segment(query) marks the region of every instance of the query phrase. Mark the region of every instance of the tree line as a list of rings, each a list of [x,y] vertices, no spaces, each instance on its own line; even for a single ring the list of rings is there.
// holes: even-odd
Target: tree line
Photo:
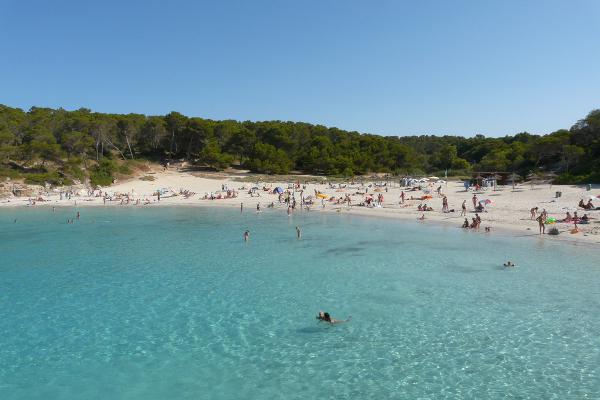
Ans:
[[[218,170],[230,167],[245,168],[258,173],[285,174],[295,171],[307,173],[340,176],[351,176],[379,172],[407,175],[435,174],[466,175],[474,171],[511,172],[524,176],[533,172],[552,171],[558,174],[556,181],[564,183],[600,182],[600,110],[595,110],[568,129],[561,129],[544,136],[521,133],[494,138],[477,135],[473,137],[423,135],[400,137],[365,134],[301,122],[277,121],[260,122],[225,120],[221,121],[185,116],[175,111],[163,116],[97,113],[85,108],[73,111],[35,107],[27,111],[0,104],[0,176],[21,177],[36,183],[62,184],[90,179],[92,184],[107,184],[116,173],[126,174],[137,159],[164,162],[171,160],[185,160],[196,166]]]

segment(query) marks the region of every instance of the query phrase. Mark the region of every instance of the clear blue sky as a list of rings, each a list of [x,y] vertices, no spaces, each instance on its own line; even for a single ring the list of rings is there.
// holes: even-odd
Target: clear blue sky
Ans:
[[[71,109],[84,107],[103,112],[165,114],[174,109],[188,115],[215,119],[303,121],[365,132],[390,135],[429,134],[489,135],[495,136],[526,131],[541,134],[568,127],[600,104],[600,0],[441,1],[243,0],[238,1],[78,0],[0,0],[0,103],[27,109],[33,105]]]

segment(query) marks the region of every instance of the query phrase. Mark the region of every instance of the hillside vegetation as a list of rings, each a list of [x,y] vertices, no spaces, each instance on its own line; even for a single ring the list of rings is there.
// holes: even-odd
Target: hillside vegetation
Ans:
[[[469,174],[474,171],[513,172],[523,176],[533,173],[553,171],[559,175],[556,181],[562,183],[600,182],[600,110],[593,111],[569,128],[541,136],[524,133],[493,139],[480,135],[470,138],[455,136],[417,136],[397,137],[363,134],[308,123],[277,121],[256,122],[218,121],[186,116],[174,111],[164,116],[126,115],[98,113],[83,108],[75,111],[34,107],[27,111],[0,105],[0,177],[22,178],[31,183],[67,184],[77,181],[100,185],[108,185],[116,174],[128,174],[143,160],[165,162],[169,160],[184,160],[199,167],[218,170],[228,167],[243,167],[259,173],[284,174],[294,171],[316,174],[348,176],[378,172],[415,175],[426,174]]]

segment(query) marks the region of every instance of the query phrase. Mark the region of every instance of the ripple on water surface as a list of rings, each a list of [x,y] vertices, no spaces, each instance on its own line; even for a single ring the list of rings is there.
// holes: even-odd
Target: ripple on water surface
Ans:
[[[190,208],[163,208],[155,209],[83,209],[81,220],[70,226],[64,223],[75,211],[61,208],[54,213],[47,209],[0,211],[0,308],[0,399],[162,399],[169,398],[192,399],[422,398],[426,399],[487,398],[599,398],[600,389],[600,312],[600,256],[595,248],[554,244],[551,239],[512,238],[475,234],[457,229],[340,215],[298,214],[288,218],[283,211],[251,212]],[[318,324],[313,316],[322,308],[341,319],[352,313],[352,322],[337,326]],[[507,271],[499,266],[509,257],[520,265]],[[295,225],[303,226],[303,240],[295,240]],[[243,244],[240,234],[249,228],[251,242]]]

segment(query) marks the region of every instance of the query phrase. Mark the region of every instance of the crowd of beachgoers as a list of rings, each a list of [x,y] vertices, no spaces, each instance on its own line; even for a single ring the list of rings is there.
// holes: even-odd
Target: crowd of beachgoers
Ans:
[[[368,180],[324,181],[305,176],[287,182],[239,182],[236,177],[201,177],[175,170],[156,170],[152,181],[137,179],[115,184],[105,188],[38,188],[34,195],[24,196],[5,195],[0,200],[0,206],[37,206],[42,205],[83,207],[89,205],[139,207],[162,205],[225,205],[247,210],[281,209],[288,215],[299,212],[325,211],[350,212],[357,214],[416,219],[420,221],[440,221],[470,230],[489,233],[496,229],[523,231],[539,234],[565,234],[600,242],[600,221],[596,224],[600,209],[594,202],[600,204],[600,196],[589,187],[523,184],[514,186],[486,185],[468,182],[425,178],[418,180],[408,178],[389,180],[372,179]]]

